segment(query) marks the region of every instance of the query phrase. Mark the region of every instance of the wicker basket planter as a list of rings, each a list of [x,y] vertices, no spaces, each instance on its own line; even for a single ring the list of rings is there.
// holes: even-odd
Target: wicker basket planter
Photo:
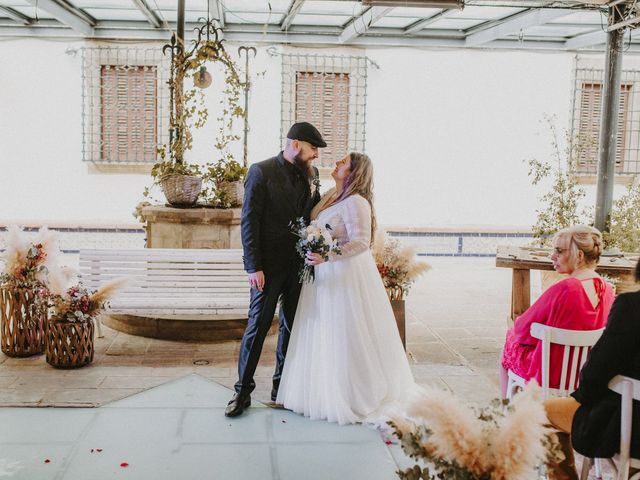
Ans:
[[[94,354],[94,321],[72,323],[68,322],[57,322],[52,320],[48,322],[46,338],[46,362],[56,368],[67,369],[78,368],[88,364],[93,360]]]
[[[233,206],[241,206],[243,202],[244,194],[244,185],[242,181],[235,181],[233,182],[222,182],[218,185],[218,189],[227,197]]]
[[[24,357],[43,353],[45,342],[44,327],[47,322],[47,312],[46,307],[39,307],[34,303],[35,295],[31,289],[19,288],[14,289],[0,288],[0,342],[2,352],[11,357]]]
[[[403,346],[406,351],[406,340],[405,317],[405,309],[404,290],[400,287],[394,287],[390,288],[385,288],[390,301]]]
[[[184,207],[193,206],[196,202],[201,191],[202,185],[202,177],[194,175],[169,174],[161,178],[160,182],[161,188],[169,204],[179,207]]]

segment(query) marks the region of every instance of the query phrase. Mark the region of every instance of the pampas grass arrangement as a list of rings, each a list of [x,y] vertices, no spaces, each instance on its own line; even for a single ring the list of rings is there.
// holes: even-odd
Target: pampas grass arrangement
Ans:
[[[59,243],[57,233],[45,227],[41,228],[33,241],[29,240],[27,236],[19,227],[13,225],[8,227],[7,240],[7,247],[3,256],[4,268],[0,278],[0,283],[9,288],[29,288],[34,290],[48,286],[48,273],[58,268]]]
[[[411,245],[404,246],[396,239],[391,239],[383,232],[378,232],[373,247],[372,252],[379,272],[386,288],[400,288],[405,295],[417,278],[431,268],[429,264],[423,261],[418,260],[416,254],[417,249]]]
[[[491,406],[475,413],[468,407],[461,404],[451,393],[433,389],[427,390],[412,401],[407,410],[408,418],[397,418],[388,423],[395,431],[405,453],[418,462],[414,467],[398,472],[399,477],[403,480],[534,480],[538,478],[537,468],[539,464],[562,460],[562,454],[553,429],[549,427],[543,405],[540,399],[540,388],[533,381],[514,400],[506,410],[502,401],[494,400]]]

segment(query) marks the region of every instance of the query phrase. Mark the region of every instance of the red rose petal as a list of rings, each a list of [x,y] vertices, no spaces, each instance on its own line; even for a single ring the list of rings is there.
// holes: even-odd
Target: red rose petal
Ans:
[[[104,450],[100,448],[97,448],[96,450],[97,452],[101,452]]]
[[[387,445],[392,445],[393,443],[392,441],[387,439],[388,440],[386,440],[383,442]]]
[[[125,468],[129,466],[130,465],[126,462],[124,462],[120,464],[120,468],[121,467]]]
[[[44,463],[47,464],[51,462],[51,460],[47,458],[47,459],[44,460]]]

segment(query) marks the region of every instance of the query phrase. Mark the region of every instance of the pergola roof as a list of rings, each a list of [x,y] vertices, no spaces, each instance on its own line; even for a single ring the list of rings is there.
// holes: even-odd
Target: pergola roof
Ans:
[[[542,0],[469,0],[463,10],[416,7],[367,6],[356,0],[186,0],[186,36],[206,17],[208,8],[212,18],[218,19],[226,39],[249,43],[267,42],[307,45],[404,46],[448,48],[477,48],[563,50],[604,50],[607,24],[606,7],[573,1],[553,2]],[[0,0],[0,37],[22,37],[27,36],[131,40],[168,40],[176,24],[177,0]],[[628,36],[628,48],[634,50],[640,45],[640,38],[633,29]]]

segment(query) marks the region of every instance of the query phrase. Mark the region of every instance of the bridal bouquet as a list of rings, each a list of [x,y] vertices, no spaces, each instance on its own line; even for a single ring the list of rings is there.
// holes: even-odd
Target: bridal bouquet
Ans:
[[[308,252],[318,253],[326,261],[329,257],[329,253],[342,254],[336,240],[330,234],[331,228],[329,224],[325,224],[323,228],[313,221],[308,226],[303,218],[299,217],[295,221],[291,223],[291,229],[294,234],[299,237],[295,248],[304,261]],[[299,273],[300,282],[304,283],[313,282],[315,275],[314,266],[303,263]]]

